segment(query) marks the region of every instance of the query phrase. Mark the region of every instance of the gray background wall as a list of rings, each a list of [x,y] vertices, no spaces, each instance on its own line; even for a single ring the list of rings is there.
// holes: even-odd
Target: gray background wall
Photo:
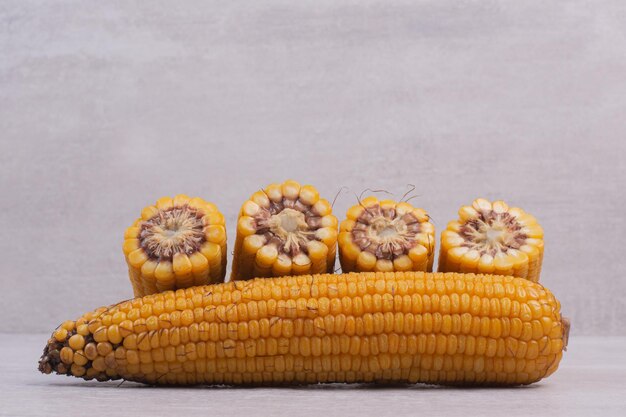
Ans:
[[[417,186],[415,203],[430,211],[440,232],[460,206],[478,196],[505,199],[536,215],[545,228],[547,247],[542,281],[559,296],[576,334],[623,334],[626,311],[624,232],[626,124],[626,3],[619,1],[592,2],[406,1],[325,1],[191,2],[63,1],[3,0],[0,4],[0,312],[0,332],[48,331],[62,321],[97,306],[132,296],[121,251],[122,233],[145,205],[164,195],[182,192],[207,198],[219,205],[226,216],[232,246],[237,209],[249,194],[270,182],[291,178],[316,185],[329,200],[345,185],[351,192],[338,196],[335,212],[340,218],[364,188],[384,188],[401,196],[409,182]]]

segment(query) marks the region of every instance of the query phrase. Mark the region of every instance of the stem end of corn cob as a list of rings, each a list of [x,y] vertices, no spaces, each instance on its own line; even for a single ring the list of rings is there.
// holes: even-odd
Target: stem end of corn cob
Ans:
[[[563,351],[566,351],[567,349],[568,342],[569,338],[569,334],[571,326],[571,322],[569,318],[567,317],[562,317],[563,333]]]

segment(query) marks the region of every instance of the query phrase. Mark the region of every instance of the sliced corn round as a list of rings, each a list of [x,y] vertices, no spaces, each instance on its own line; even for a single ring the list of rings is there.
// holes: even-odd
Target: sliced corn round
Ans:
[[[270,184],[263,190],[255,192],[242,206],[239,216],[231,280],[245,280],[257,277],[268,277],[292,274],[323,273],[333,272],[336,252],[337,230],[337,219],[332,214],[331,206],[327,200],[321,198],[316,188],[310,185],[301,186],[297,181],[289,180],[281,184]]]
[[[182,194],[172,197],[161,197],[156,203],[143,209],[140,217],[126,230],[122,247],[129,269],[129,275],[135,296],[141,296],[157,292],[216,282],[223,282],[226,269],[226,233],[224,217],[217,209],[215,205],[197,197],[193,198]]]
[[[375,196],[369,196],[347,211],[345,220],[341,223],[338,241],[340,260],[343,272],[388,271],[431,271],[434,257],[435,241],[435,229],[424,209],[414,207],[409,203],[390,200],[379,201]]]
[[[479,197],[471,205],[460,207],[458,220],[450,222],[441,236],[441,245],[438,270],[442,272],[469,272],[508,275],[524,278],[535,282],[539,281],[543,252],[543,230],[535,218],[517,207],[511,207],[502,200],[491,202]]]

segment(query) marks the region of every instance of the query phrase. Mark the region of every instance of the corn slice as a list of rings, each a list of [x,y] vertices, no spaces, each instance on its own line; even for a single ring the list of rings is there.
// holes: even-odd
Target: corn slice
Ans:
[[[197,197],[193,199],[181,193],[173,198],[167,197],[160,198],[154,205],[144,208],[141,213],[141,218],[136,220],[126,231],[124,237],[123,250],[129,269],[129,275],[135,296],[141,296],[163,291],[211,283],[223,282],[226,270],[226,232],[224,218],[215,205]]]
[[[292,274],[305,274],[329,272],[334,271],[337,235],[337,221],[327,200],[321,198],[316,188],[310,185],[301,186],[297,181],[289,180],[281,184],[270,184],[264,190],[256,192],[242,205],[239,215],[231,280],[246,280],[256,277],[271,277]]]
[[[413,207],[410,203],[388,200],[380,201],[371,195],[346,211],[346,218],[341,224],[338,240],[339,256],[343,272],[390,271],[432,271],[435,249],[435,229],[427,213],[422,209]]]
[[[438,272],[468,272],[510,275],[530,280],[535,282],[539,282],[543,253],[543,230],[534,217],[515,207],[510,207],[503,200],[491,202],[485,199],[479,198],[474,201],[471,206],[463,206],[459,211],[459,219],[448,224],[447,229],[441,234],[441,245]]]

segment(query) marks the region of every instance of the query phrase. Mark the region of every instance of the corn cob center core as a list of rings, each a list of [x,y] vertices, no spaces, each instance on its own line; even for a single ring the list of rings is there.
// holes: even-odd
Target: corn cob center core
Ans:
[[[478,212],[478,217],[469,220],[462,225],[458,234],[465,239],[463,246],[476,250],[482,255],[487,254],[494,256],[498,253],[505,253],[510,249],[519,249],[524,243],[527,238],[526,234],[522,230],[522,225],[510,214],[506,212],[502,213],[498,213],[492,210]]]
[[[267,223],[271,232],[283,242],[284,251],[288,253],[301,251],[314,233],[310,231],[303,213],[293,209],[287,208],[277,214],[271,216]]]
[[[297,255],[301,253],[306,253],[308,241],[316,240],[315,233],[322,226],[321,222],[321,218],[312,213],[310,205],[305,204],[298,200],[294,201],[286,198],[284,198],[281,204],[274,203],[268,208],[260,208],[255,217],[257,229],[256,234],[264,235],[269,243],[273,242],[280,253],[284,253],[291,256]]]
[[[205,240],[204,226],[201,213],[194,208],[186,205],[172,207],[165,210],[161,210],[151,218],[142,224],[139,239],[140,245],[151,259],[171,260],[174,254],[179,253],[191,254],[199,250]]]
[[[393,209],[382,209],[379,205],[369,207],[357,218],[356,223],[352,231],[353,241],[359,246],[362,251],[368,251],[374,254],[379,259],[392,259],[405,253],[417,244],[416,236],[420,231],[420,224],[418,219],[411,213],[407,213],[401,216],[396,216],[396,211]]]

